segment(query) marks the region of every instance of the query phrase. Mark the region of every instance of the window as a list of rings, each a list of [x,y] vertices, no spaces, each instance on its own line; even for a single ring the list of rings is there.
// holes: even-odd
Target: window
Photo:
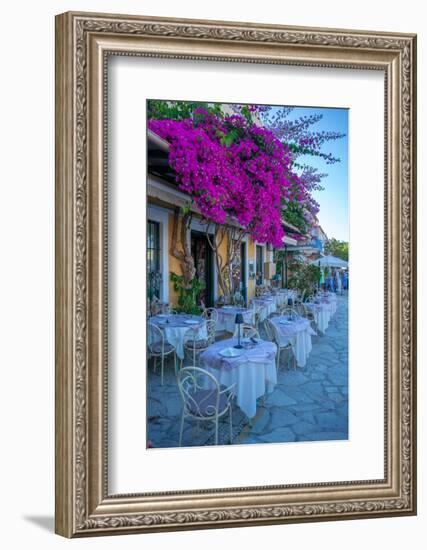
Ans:
[[[148,296],[150,300],[155,296],[160,300],[160,291],[162,278],[160,268],[160,259],[161,255],[160,242],[160,226],[159,222],[148,220],[147,225],[147,288]]]
[[[256,245],[256,284],[258,285],[262,285],[263,283],[263,247],[259,245]]]

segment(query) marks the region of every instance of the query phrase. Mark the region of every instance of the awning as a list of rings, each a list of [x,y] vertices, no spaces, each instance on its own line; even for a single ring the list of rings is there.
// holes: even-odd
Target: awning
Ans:
[[[310,264],[315,265],[322,267],[348,268],[349,264],[348,262],[337,257],[329,255],[324,256],[318,259],[310,262]]]

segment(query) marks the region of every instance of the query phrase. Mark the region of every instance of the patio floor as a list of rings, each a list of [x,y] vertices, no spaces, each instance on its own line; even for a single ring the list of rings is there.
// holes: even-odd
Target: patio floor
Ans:
[[[313,347],[305,368],[288,369],[282,364],[278,374],[278,382],[273,392],[258,401],[257,413],[250,427],[247,419],[236,405],[233,409],[233,444],[305,441],[340,440],[348,438],[348,300],[347,295],[337,296],[337,311],[324,335],[319,335],[312,338]],[[172,364],[165,366],[165,375],[164,386],[160,385],[159,368],[157,373],[152,373],[152,364],[150,360],[148,379],[148,438],[154,447],[178,447],[180,419],[182,409]],[[195,422],[185,423],[183,442],[183,446],[196,446],[213,444],[213,423],[201,422],[198,428]],[[229,435],[228,420],[220,421],[219,436],[219,444],[229,444]],[[261,333],[261,337],[265,338],[265,334]]]

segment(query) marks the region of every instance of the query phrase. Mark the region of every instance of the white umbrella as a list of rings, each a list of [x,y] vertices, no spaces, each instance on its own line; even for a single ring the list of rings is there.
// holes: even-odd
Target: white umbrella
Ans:
[[[310,262],[310,264],[317,265],[321,267],[327,267],[346,268],[349,266],[348,262],[337,257],[329,255],[327,255],[315,260]]]

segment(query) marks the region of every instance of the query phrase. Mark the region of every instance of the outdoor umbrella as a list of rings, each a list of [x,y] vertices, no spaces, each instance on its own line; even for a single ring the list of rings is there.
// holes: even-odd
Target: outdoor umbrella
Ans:
[[[314,265],[318,265],[320,267],[327,267],[346,268],[349,266],[348,262],[337,257],[329,255],[326,255],[316,260],[309,262]]]

